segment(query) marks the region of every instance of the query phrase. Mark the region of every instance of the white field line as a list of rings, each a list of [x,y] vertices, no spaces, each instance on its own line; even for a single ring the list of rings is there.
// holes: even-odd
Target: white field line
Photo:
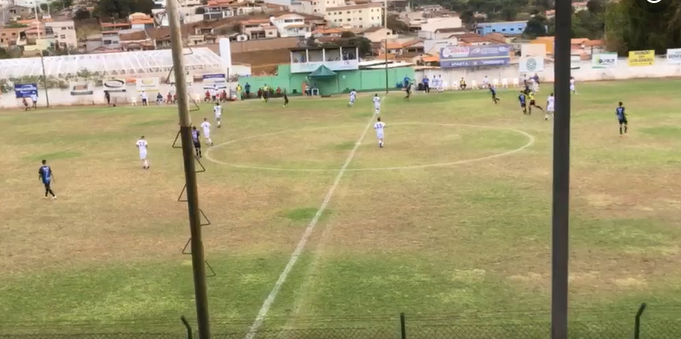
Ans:
[[[282,286],[285,282],[293,268],[297,262],[320,218],[327,207],[348,167],[352,161],[358,149],[369,130],[373,124],[376,115],[372,115],[358,140],[355,144],[337,175],[332,185],[326,195],[320,207],[308,225],[291,256],[289,261],[280,275],[273,288],[265,300],[246,336],[245,339],[253,339],[264,321]],[[381,101],[384,101],[384,96]]]

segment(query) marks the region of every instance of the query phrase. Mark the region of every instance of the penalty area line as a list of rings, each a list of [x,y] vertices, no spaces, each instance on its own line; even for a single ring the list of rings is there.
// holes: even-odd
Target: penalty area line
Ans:
[[[288,262],[260,309],[254,321],[244,339],[253,339],[264,321],[281,288],[285,282],[293,268],[299,259],[306,245],[320,218],[327,207],[347,169],[354,157],[357,151],[373,123],[376,115],[372,115],[359,138],[340,169],[327,193],[324,198],[321,205],[306,228],[301,238],[293,252]],[[385,97],[380,101],[384,101]]]

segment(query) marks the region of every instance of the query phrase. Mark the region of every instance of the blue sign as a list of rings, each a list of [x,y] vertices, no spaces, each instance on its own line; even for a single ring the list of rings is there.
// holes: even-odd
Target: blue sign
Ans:
[[[468,46],[446,46],[440,50],[440,68],[447,68],[470,67],[487,66],[501,66],[510,64],[510,57],[511,49],[509,45],[500,44],[498,45]]]
[[[35,83],[32,83],[28,84],[16,84],[14,85],[15,95],[17,99],[24,98],[31,98],[32,95],[38,96],[38,91],[37,84]]]

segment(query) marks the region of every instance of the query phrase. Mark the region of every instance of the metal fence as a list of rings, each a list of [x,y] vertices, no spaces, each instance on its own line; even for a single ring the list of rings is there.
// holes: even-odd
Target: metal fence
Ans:
[[[390,317],[328,317],[321,321],[317,318],[307,318],[292,329],[269,323],[256,332],[249,333],[248,321],[236,322],[213,320],[213,338],[220,339],[429,339],[550,339],[550,322],[536,318],[547,318],[545,313],[538,312],[528,318],[518,314],[488,314],[482,319],[473,320],[452,315],[409,315],[404,313]],[[569,338],[576,339],[681,339],[681,307],[667,308],[657,308],[652,311],[645,311],[647,305],[643,304],[632,312],[602,313],[591,311],[575,313],[569,327]],[[52,328],[48,325],[39,326],[6,328],[0,322],[0,339],[194,339],[199,337],[188,320],[181,316],[182,322],[177,321],[177,326],[161,327],[157,324],[136,323],[136,331],[119,331],[113,326],[102,327],[94,325]],[[362,324],[358,323],[362,319],[367,320]]]

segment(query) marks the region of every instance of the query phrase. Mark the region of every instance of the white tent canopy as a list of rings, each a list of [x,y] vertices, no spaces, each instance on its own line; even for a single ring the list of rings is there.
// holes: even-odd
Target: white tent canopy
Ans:
[[[131,75],[169,72],[173,65],[171,50],[154,50],[152,51],[144,51],[98,54],[55,56],[44,57],[45,70],[46,76],[62,77],[68,74],[75,75],[80,71],[98,72],[104,76]],[[18,78],[28,76],[42,76],[43,72],[40,57],[31,58],[9,59],[0,60],[0,79]],[[185,66],[188,71],[210,70],[223,72],[226,68],[219,56],[206,47],[185,49],[184,54]]]

